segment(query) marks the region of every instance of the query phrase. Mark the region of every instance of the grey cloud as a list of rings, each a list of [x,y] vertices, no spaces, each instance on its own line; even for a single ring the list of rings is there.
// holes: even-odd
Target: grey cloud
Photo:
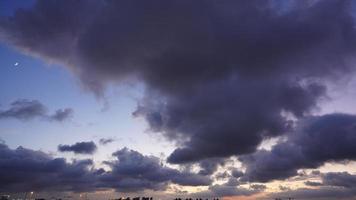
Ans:
[[[203,185],[210,185],[211,181],[209,177],[189,172],[183,172],[167,167],[161,165],[157,157],[149,156],[145,156],[135,151],[124,148],[113,154],[117,159],[105,162],[111,169],[107,171],[101,168],[96,170],[91,159],[81,160],[75,160],[69,164],[64,158],[55,158],[41,151],[36,151],[20,147],[11,150],[6,144],[0,143],[0,192],[11,192],[46,191],[44,192],[55,191],[90,192],[108,189],[113,189],[122,192],[137,192],[147,190],[165,190],[168,184],[172,182],[181,185],[188,185],[192,186]]]
[[[326,173],[316,173],[321,178],[321,182],[309,181],[303,182],[308,186],[316,187],[312,189],[308,188],[301,188],[294,190],[289,189],[279,193],[270,195],[268,196],[275,197],[293,197],[299,199],[320,199],[324,200],[335,199],[356,199],[356,175],[345,172],[330,172]]]
[[[309,117],[299,122],[295,131],[289,135],[287,141],[276,144],[271,151],[262,150],[250,155],[241,156],[240,159],[246,167],[246,171],[243,179],[249,181],[257,181],[266,182],[275,179],[283,179],[297,175],[297,170],[304,168],[316,168],[327,162],[335,161],[356,160],[356,150],[354,147],[356,140],[355,134],[356,130],[356,116],[345,114],[328,114],[328,115]]]
[[[243,172],[239,170],[234,168],[233,170],[232,168],[231,175],[236,178],[241,178],[239,177],[243,176],[244,173]]]
[[[113,138],[101,138],[99,141],[100,144],[103,145],[105,145],[113,142],[116,140]]]
[[[294,190],[290,190],[278,193],[267,195],[272,198],[281,197],[291,197],[296,199],[317,200],[337,200],[341,199],[346,200],[356,199],[356,191],[351,189],[334,187],[324,187],[317,189],[301,188]]]
[[[220,172],[215,175],[215,178],[218,179],[224,179],[229,177],[230,176],[228,172],[224,171],[225,172]]]
[[[97,148],[96,144],[92,141],[88,142],[78,142],[72,145],[59,145],[58,147],[58,151],[63,152],[72,152],[76,154],[94,154],[97,149]]]
[[[43,104],[36,100],[35,100],[18,99],[10,104],[10,108],[9,109],[0,111],[0,118],[15,118],[23,120],[27,120],[32,119],[38,117],[42,117],[46,115],[47,109]]]
[[[11,118],[13,118],[26,121],[31,119],[38,118],[44,119],[52,121],[63,121],[71,117],[73,113],[73,110],[69,108],[57,110],[53,115],[49,115],[47,107],[37,100],[36,100],[19,99],[11,103],[9,108],[5,110],[0,110],[0,119]]]
[[[259,191],[263,191],[268,187],[262,184],[252,184],[250,187],[255,190]]]
[[[101,180],[103,184],[107,187],[115,188],[117,191],[128,192],[133,192],[145,189],[160,190],[164,190],[170,182],[182,185],[194,186],[203,185],[210,185],[212,181],[209,177],[189,172],[183,172],[161,165],[159,159],[153,156],[145,156],[136,151],[124,148],[112,154],[117,158],[117,160],[105,162],[113,170],[102,175]]]
[[[50,119],[56,121],[63,121],[67,119],[72,117],[74,112],[73,109],[69,108],[65,108],[67,109],[60,109],[56,110],[56,111],[53,115],[49,116]]]
[[[249,196],[254,194],[259,193],[259,191],[247,189],[241,187],[222,185],[212,185],[214,186],[210,186],[209,189],[212,193],[211,197],[212,196],[222,197],[227,196]]]
[[[326,0],[303,6],[297,6],[291,1],[288,9],[282,11],[272,5],[274,1],[195,1],[170,1],[160,0],[152,2],[136,0],[128,2],[115,1],[38,1],[34,7],[28,10],[18,10],[13,17],[0,18],[0,36],[3,41],[27,53],[62,64],[79,77],[84,86],[98,95],[103,95],[107,83],[137,80],[144,82],[147,96],[139,103],[135,116],[140,116],[146,119],[152,131],[162,133],[167,139],[176,141],[179,145],[167,160],[172,163],[184,163],[200,161],[205,159],[252,153],[263,140],[284,134],[291,128],[290,122],[281,112],[291,113],[298,119],[310,113],[317,105],[319,100],[325,96],[326,90],[322,82],[349,74],[354,70],[350,64],[355,52],[355,37],[354,22],[349,9],[349,1]]]
[[[226,184],[217,185],[217,184],[209,186],[208,190],[200,192],[194,193],[193,194],[193,195],[201,198],[201,197],[205,197],[209,198],[214,197],[218,197],[237,196],[250,196],[256,194],[257,194],[263,191],[263,189],[261,190],[260,188],[256,189],[252,188],[248,189],[243,187],[240,187],[235,185],[231,185],[228,183],[224,183]]]
[[[321,186],[324,184],[320,182],[310,181],[305,181],[304,184],[308,186],[313,186],[313,187],[317,186]]]
[[[227,186],[236,186],[240,185],[240,183],[237,178],[230,177],[226,183],[224,184]]]
[[[0,144],[0,192],[16,192],[39,191],[74,191],[78,192],[83,191],[90,191],[94,189],[95,178],[92,171],[90,169],[93,164],[91,160],[77,160],[72,163],[68,163],[62,158],[53,158],[47,154],[40,151],[36,151],[20,147],[13,150],[4,144]]]
[[[290,188],[282,185],[279,185],[279,189],[282,191],[286,191],[290,190]]]
[[[225,159],[219,158],[213,158],[209,159],[206,159],[199,162],[199,165],[201,169],[199,172],[199,174],[204,175],[210,175],[214,173],[217,169],[219,165],[223,166],[225,163]]]
[[[349,188],[353,188],[355,191],[356,193],[356,175],[353,175],[347,172],[328,172],[330,173],[323,174],[322,177],[322,181],[323,185],[334,186]]]

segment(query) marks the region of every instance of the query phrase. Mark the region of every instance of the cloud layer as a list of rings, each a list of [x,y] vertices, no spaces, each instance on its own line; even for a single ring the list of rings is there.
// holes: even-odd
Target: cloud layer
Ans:
[[[168,162],[174,164],[198,163],[201,168],[199,173],[184,172],[160,165],[159,160],[127,149],[122,149],[113,154],[116,160],[105,162],[112,168],[110,172],[103,171],[97,176],[99,187],[107,187],[125,191],[135,191],[144,189],[163,190],[169,182],[184,185],[209,185],[214,194],[250,194],[251,192],[236,187],[237,183],[232,181],[225,185],[211,185],[210,175],[230,156],[237,156],[246,168],[245,172],[235,171],[231,174],[240,180],[250,182],[266,182],[277,179],[284,179],[296,175],[299,168],[316,168],[329,161],[355,160],[355,115],[333,114],[313,117],[312,112],[318,108],[319,102],[327,97],[326,83],[344,78],[353,73],[356,48],[355,26],[350,1],[327,0],[311,2],[307,1],[290,1],[280,8],[277,1],[192,1],[188,0],[178,1],[159,0],[151,2],[143,0],[121,1],[39,1],[30,9],[17,11],[13,16],[0,19],[0,39],[22,51],[49,61],[60,63],[78,77],[84,87],[99,96],[103,95],[108,84],[115,82],[141,82],[145,87],[145,96],[139,102],[132,116],[143,117],[148,123],[150,131],[160,134],[178,146],[168,158]],[[14,103],[10,109],[1,112],[2,117],[15,117],[23,120],[44,116],[60,121],[70,114],[71,110],[58,110],[54,115],[48,115],[40,102],[20,101]],[[287,139],[273,146],[271,151],[256,149],[264,140],[282,136]],[[64,150],[76,151],[77,146],[63,146]],[[256,186],[253,190],[262,190],[263,186]]]
[[[70,3],[59,1],[38,1],[30,10],[18,10],[13,17],[1,18],[0,31],[2,40],[30,54],[61,63],[78,76],[84,86],[99,95],[103,94],[107,83],[135,80],[143,82],[146,87],[146,96],[140,103],[133,115],[144,117],[153,132],[158,132],[168,139],[176,141],[180,146],[169,156],[168,162],[179,163],[193,162],[209,158],[244,154],[254,152],[259,144],[265,139],[283,134],[291,127],[288,119],[280,113],[285,112],[300,118],[315,108],[319,100],[325,95],[326,89],[321,80],[340,77],[343,73],[352,71],[351,64],[355,50],[355,33],[353,19],[349,11],[349,1],[319,1],[313,4],[290,2],[288,8],[280,9],[272,2],[250,1],[246,2],[226,1],[222,2],[210,1],[161,1],[150,2],[138,0],[128,2],[106,1],[74,1]]]

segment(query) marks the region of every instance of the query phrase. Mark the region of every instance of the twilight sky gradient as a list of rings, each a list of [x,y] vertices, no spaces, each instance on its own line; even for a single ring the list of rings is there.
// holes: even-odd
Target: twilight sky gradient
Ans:
[[[227,199],[264,199],[280,197],[293,197],[299,199],[356,199],[356,59],[355,1],[321,0],[212,1],[208,0],[186,1],[153,0],[108,1],[29,1],[5,0],[0,3],[0,193],[20,197],[33,190],[36,196],[48,198],[54,195],[79,199],[85,194],[90,198],[106,199],[121,196],[147,195],[162,199],[177,197],[221,197]]]

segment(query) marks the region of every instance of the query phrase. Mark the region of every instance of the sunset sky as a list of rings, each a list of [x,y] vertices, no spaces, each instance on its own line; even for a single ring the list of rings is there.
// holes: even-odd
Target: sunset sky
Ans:
[[[44,198],[103,199],[123,197],[152,196],[156,199],[193,198],[223,198],[227,200],[243,200],[285,198],[308,199],[356,199],[356,1],[336,0],[136,0],[119,1],[108,0],[0,0],[0,195],[9,195],[13,198]]]

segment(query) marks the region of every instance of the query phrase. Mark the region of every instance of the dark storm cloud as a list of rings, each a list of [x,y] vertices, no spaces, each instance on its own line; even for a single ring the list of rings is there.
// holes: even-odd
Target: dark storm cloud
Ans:
[[[19,99],[11,103],[9,108],[5,110],[0,110],[0,119],[5,118],[13,118],[21,120],[30,120],[36,118],[40,118],[52,121],[63,121],[71,117],[73,113],[73,110],[69,108],[57,110],[53,115],[49,115],[47,107],[37,100],[36,100]]]
[[[21,147],[13,150],[4,144],[0,144],[0,192],[17,192],[40,191],[88,191],[94,189],[95,178],[93,175],[93,171],[89,171],[92,165],[92,160],[78,160],[68,164],[63,158],[54,158],[40,151],[35,151]]]
[[[107,83],[137,80],[142,81],[146,87],[146,95],[133,115],[144,117],[153,132],[159,132],[167,138],[176,141],[180,146],[169,156],[168,161],[172,163],[183,163],[200,161],[205,159],[250,153],[265,139],[281,135],[291,128],[290,122],[282,113],[292,114],[298,119],[309,113],[316,107],[319,100],[325,96],[326,89],[322,83],[332,78],[341,78],[345,72],[351,74],[351,65],[356,49],[354,23],[349,11],[350,1],[327,0],[309,4],[291,0],[287,9],[278,10],[272,1],[197,1],[135,0],[128,1],[38,1],[31,10],[18,10],[13,17],[0,18],[0,36],[3,41],[27,53],[52,61],[61,63],[79,77],[84,86],[99,95],[103,95]]]
[[[113,142],[116,140],[113,138],[101,138],[99,141],[100,144],[103,145],[105,145]]]
[[[76,154],[94,154],[97,149],[97,148],[96,144],[92,141],[88,142],[78,142],[72,145],[59,145],[58,147],[58,151],[63,152],[72,152]]]
[[[151,156],[145,156],[136,151],[124,148],[112,154],[117,158],[117,160],[105,162],[113,170],[102,175],[101,181],[105,187],[115,188],[117,191],[126,192],[133,192],[145,189],[160,190],[164,190],[170,182],[182,185],[194,186],[205,185],[210,185],[212,181],[209,177],[184,171],[182,172],[162,165],[157,157]]]
[[[328,114],[328,115],[309,117],[304,120],[299,122],[295,132],[291,133],[286,141],[279,143],[272,147],[271,151],[262,150],[250,155],[241,156],[240,159],[246,167],[246,171],[242,179],[248,181],[257,181],[266,182],[275,179],[283,179],[297,175],[297,170],[304,168],[318,168],[326,162],[356,160],[356,149],[354,145],[356,141],[356,116],[344,114]]]

